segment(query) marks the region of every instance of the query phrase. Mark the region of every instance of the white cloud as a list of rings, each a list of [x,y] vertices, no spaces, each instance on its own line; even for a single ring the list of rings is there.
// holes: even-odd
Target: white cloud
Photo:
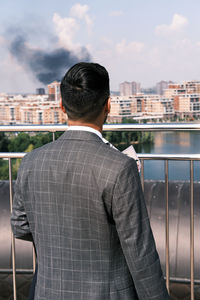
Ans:
[[[180,50],[192,49],[193,48],[193,44],[190,39],[180,39],[176,41],[175,41],[173,45],[174,45],[174,47]]]
[[[93,49],[93,45],[89,43],[87,44],[84,45],[84,47],[89,51],[87,52],[92,53],[94,48]]]
[[[111,15],[109,16],[116,17],[123,15],[123,11],[117,10],[118,11],[113,11],[109,14]]]
[[[127,43],[125,39],[124,39],[116,45],[116,50],[118,54],[124,54],[139,53],[143,50],[144,46],[144,44],[140,42],[134,41]]]
[[[72,7],[70,11],[70,15],[75,18],[82,20],[84,20],[86,23],[89,29],[90,30],[93,23],[92,19],[89,15],[88,13],[89,9],[89,6],[87,5],[82,5],[79,3],[78,3],[73,6]]]
[[[76,20],[76,19],[69,17],[71,18],[64,18],[60,17],[56,12],[53,16],[53,21],[55,25],[55,29],[59,39],[59,44],[69,50],[73,50],[79,46],[78,44],[74,44],[73,40],[74,36],[77,32],[79,30],[79,26]]]
[[[53,22],[55,25],[55,30],[57,34],[59,41],[59,45],[69,50],[72,50],[78,55],[81,48],[80,44],[75,42],[75,38],[76,34],[78,34],[81,29],[85,29],[83,25],[86,25],[88,30],[91,31],[91,28],[93,23],[92,19],[89,15],[88,13],[89,9],[89,5],[82,5],[78,3],[73,6],[72,7],[70,11],[69,17],[62,18],[59,14],[55,13],[54,12],[53,18]],[[81,25],[81,21],[85,22]]]
[[[186,19],[184,16],[183,16],[176,14],[173,17],[172,24],[171,22],[170,28],[175,31],[178,31],[183,29],[188,23],[187,17]]]
[[[171,24],[167,25],[165,24],[158,25],[155,29],[155,33],[159,35],[168,35],[176,33],[179,33],[185,28],[188,23],[188,22],[187,18],[183,16],[178,14],[174,14]]]

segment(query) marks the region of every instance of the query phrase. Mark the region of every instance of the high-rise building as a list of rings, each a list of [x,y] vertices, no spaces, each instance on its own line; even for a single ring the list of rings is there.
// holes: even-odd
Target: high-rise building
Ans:
[[[132,87],[132,91],[133,95],[137,95],[136,94],[140,93],[141,89],[141,84],[133,81],[132,83],[131,81]]]
[[[156,84],[156,93],[160,95],[163,95],[165,90],[168,89],[169,84],[173,84],[173,82],[171,81],[163,81],[163,80],[159,82]]]
[[[49,101],[50,100],[52,100],[57,102],[57,101],[59,102],[61,97],[60,92],[60,82],[55,81],[51,83],[48,86]]]
[[[126,81],[122,83],[119,86],[120,92],[120,96],[129,96],[134,95],[140,92],[140,83],[134,82],[135,81],[131,82],[128,82]]]
[[[126,82],[126,81],[124,82],[119,85],[120,95],[121,96],[131,95],[132,93],[132,87],[130,83],[131,82]]]
[[[36,95],[45,95],[45,89],[43,88],[37,88],[36,91]]]

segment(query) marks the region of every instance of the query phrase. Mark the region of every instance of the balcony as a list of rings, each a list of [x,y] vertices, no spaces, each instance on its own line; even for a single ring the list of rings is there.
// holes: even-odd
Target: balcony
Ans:
[[[171,299],[188,299],[199,299],[200,295],[200,261],[199,257],[200,249],[200,205],[198,198],[200,183],[194,180],[194,161],[200,161],[200,154],[169,154],[138,154],[141,161],[141,181],[144,192],[152,228],[160,257],[163,271],[166,279],[166,284],[171,295]],[[35,268],[35,257],[33,249],[29,242],[15,240],[10,230],[9,219],[9,210],[12,211],[12,205],[14,185],[12,178],[12,159],[24,157],[25,153],[0,153],[0,159],[8,159],[9,169],[9,182],[3,183],[6,187],[4,191],[8,194],[6,201],[0,204],[4,211],[0,218],[0,231],[4,234],[0,234],[0,246],[2,255],[0,265],[0,287],[5,289],[8,288],[14,295],[2,299],[24,299],[22,295],[27,293],[31,278]],[[200,124],[132,124],[123,124],[119,125],[104,125],[104,131],[183,131],[200,130]],[[190,166],[189,171],[189,181],[183,182],[174,182],[169,180],[169,163],[176,161],[188,161]],[[52,132],[52,139],[55,140],[55,132],[60,131],[65,131],[68,127],[64,125],[58,126],[0,126],[0,131],[9,132],[18,132],[22,131],[29,132]],[[163,161],[164,165],[164,180],[158,181],[144,180],[145,162],[150,160]],[[6,277],[6,283],[2,282]],[[2,292],[0,289],[0,300]],[[22,280],[24,284],[22,289]]]

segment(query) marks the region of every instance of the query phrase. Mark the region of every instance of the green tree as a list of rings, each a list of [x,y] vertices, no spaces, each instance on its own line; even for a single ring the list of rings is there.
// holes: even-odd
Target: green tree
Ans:
[[[0,180],[8,180],[9,178],[9,171],[8,164],[8,160],[6,160],[0,159]]]
[[[16,135],[11,135],[10,139],[8,139],[6,135],[4,133],[0,134],[0,152],[29,152],[36,148],[43,146],[43,145],[52,141],[52,133],[41,133],[31,136],[28,134],[23,132]],[[0,159],[0,180],[6,180],[9,178],[8,161],[6,160]],[[21,159],[12,159],[12,175],[15,180],[17,176],[17,172],[21,162]],[[57,138],[56,139],[64,132],[56,132],[55,137]]]
[[[0,152],[8,152],[8,147],[9,141],[7,137],[4,132],[0,132]]]
[[[9,143],[8,148],[9,152],[24,152],[26,150],[30,143],[30,138],[29,134],[22,132],[15,137],[12,137]]]
[[[151,132],[130,131],[113,131],[111,132],[103,132],[103,136],[111,143],[117,148],[122,151],[123,150],[131,144],[134,144],[134,148],[135,148],[137,152],[141,152],[142,148],[141,144],[142,145],[147,145],[148,143],[149,147],[153,142],[153,136]],[[137,121],[129,118],[122,118],[122,123],[125,124],[134,124],[138,123]]]
[[[39,133],[35,135],[30,138],[30,143],[33,145],[34,149],[42,146],[52,141],[52,133]]]
[[[122,124],[136,124],[139,123],[135,120],[130,118],[124,117],[122,119]]]

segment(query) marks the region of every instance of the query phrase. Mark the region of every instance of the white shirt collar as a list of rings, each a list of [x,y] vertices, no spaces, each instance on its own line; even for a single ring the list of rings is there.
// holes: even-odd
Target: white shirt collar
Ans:
[[[94,128],[87,126],[77,126],[73,125],[75,126],[69,126],[67,130],[71,130],[72,132],[72,130],[83,131],[91,132],[95,134],[101,138],[103,142],[109,145],[110,147],[115,149],[117,150],[119,150],[115,147],[104,138],[103,137],[101,133],[97,130],[94,129]]]
[[[87,126],[70,126],[69,125],[68,130],[72,130],[85,131],[91,132],[95,134],[101,138],[102,139],[103,139],[102,134],[97,130],[91,127]]]

